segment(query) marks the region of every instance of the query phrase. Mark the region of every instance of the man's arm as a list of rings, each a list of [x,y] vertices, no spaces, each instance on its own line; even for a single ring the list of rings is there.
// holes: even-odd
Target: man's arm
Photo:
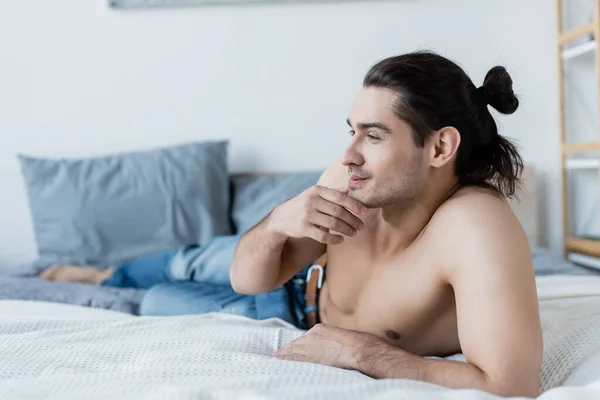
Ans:
[[[542,354],[542,338],[533,268],[528,243],[522,228],[505,201],[485,195],[475,194],[452,200],[431,220],[429,229],[442,233],[439,240],[432,244],[431,251],[441,255],[448,265],[443,277],[453,288],[455,296],[459,339],[466,363],[441,359],[425,358],[411,354],[367,333],[351,331],[325,325],[318,325],[274,355],[283,359],[314,362],[343,368],[359,370],[372,377],[420,380],[451,388],[473,388],[504,396],[525,396],[538,397]]]
[[[342,186],[347,180],[347,170],[340,163],[336,163],[323,173],[317,184],[300,195],[280,205],[260,223],[242,236],[238,244],[230,272],[232,286],[238,293],[257,294],[269,291],[280,286],[293,277],[300,270],[325,253],[327,244],[337,244],[344,240],[342,235],[352,236],[365,224],[355,215],[363,215],[368,210],[363,205],[343,192],[332,188]]]
[[[526,234],[505,201],[478,193],[453,200],[433,223],[432,228],[447,232],[447,240],[440,241],[438,251],[445,256],[449,266],[446,277],[455,294],[459,340],[467,363],[446,360],[424,359],[394,348],[380,341],[366,341],[357,359],[356,368],[378,378],[404,378],[417,379],[453,388],[475,388],[501,395],[537,396],[539,391],[542,350],[542,337],[534,272]]]
[[[280,286],[290,279],[304,267],[327,251],[325,244],[310,238],[292,238],[273,228],[270,214],[263,221],[243,235],[239,241],[230,271],[231,284],[236,292],[247,294],[258,294],[266,292]]]
[[[423,381],[454,389],[470,388],[493,392],[484,372],[472,364],[457,361],[441,359],[429,359],[417,356],[392,345],[376,337],[364,338],[361,348],[355,355],[354,368],[376,379],[405,379]],[[496,394],[502,394],[498,390]]]

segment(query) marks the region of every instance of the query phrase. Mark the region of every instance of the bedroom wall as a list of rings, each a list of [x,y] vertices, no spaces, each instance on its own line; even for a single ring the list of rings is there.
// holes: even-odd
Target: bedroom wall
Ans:
[[[108,8],[105,0],[86,1],[74,0],[0,2],[0,135],[0,268],[32,259],[36,253],[27,200],[15,156],[17,152],[40,156],[78,157],[159,146],[199,139],[231,138],[231,169],[235,171],[300,171],[326,167],[341,152],[348,139],[345,118],[365,71],[382,57],[423,48],[433,49],[460,62],[478,85],[489,68],[498,63],[508,67],[523,105],[516,114],[498,119],[503,132],[519,141],[526,161],[537,168],[542,182],[540,189],[543,242],[558,250],[561,242],[556,83],[555,4],[546,0],[418,0],[168,9],[119,12]]]

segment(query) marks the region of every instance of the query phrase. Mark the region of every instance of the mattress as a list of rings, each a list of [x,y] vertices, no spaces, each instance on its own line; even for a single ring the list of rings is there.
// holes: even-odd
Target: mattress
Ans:
[[[88,309],[97,315],[79,319],[78,313],[85,312],[72,306],[22,302],[13,302],[9,307],[0,302],[0,398],[95,399],[269,399],[274,398],[297,399],[428,399],[433,398],[456,399],[498,399],[498,397],[476,390],[450,390],[434,385],[408,380],[375,380],[360,373],[314,364],[280,360],[270,357],[271,352],[297,338],[303,332],[278,319],[256,321],[226,314],[168,317],[135,317],[111,311]],[[540,399],[600,399],[600,278],[588,276],[558,276],[537,277],[544,336],[544,357]],[[28,307],[27,313],[19,312],[21,307]]]

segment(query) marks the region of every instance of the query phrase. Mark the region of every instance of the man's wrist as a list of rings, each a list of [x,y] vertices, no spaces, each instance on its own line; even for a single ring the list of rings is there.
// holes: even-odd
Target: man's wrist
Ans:
[[[362,372],[367,375],[377,379],[396,378],[402,377],[409,379],[424,380],[428,361],[422,357],[416,356],[375,336],[367,335],[355,346],[350,358],[351,368]],[[402,368],[398,370],[400,364]]]
[[[370,370],[375,355],[386,349],[383,349],[390,345],[378,338],[367,334],[362,334],[356,344],[352,346],[348,356],[348,362],[352,369],[360,370],[368,374],[366,370]]]
[[[361,367],[365,363],[363,362],[365,353],[364,350],[364,343],[359,343],[349,351],[347,363],[348,363],[350,369],[362,371]]]
[[[270,242],[282,247],[284,246],[289,236],[282,231],[277,223],[276,214],[278,207],[276,207],[266,219],[265,222],[265,232],[270,239]]]

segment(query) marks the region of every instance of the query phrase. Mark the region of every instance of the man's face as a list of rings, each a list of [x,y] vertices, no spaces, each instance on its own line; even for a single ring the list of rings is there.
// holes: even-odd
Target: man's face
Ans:
[[[395,94],[388,89],[372,88],[362,88],[356,97],[348,121],[351,131],[351,140],[343,156],[343,164],[348,167],[349,179],[348,184],[349,194],[370,208],[377,208],[400,202],[411,203],[421,198],[425,191],[428,167],[426,153],[426,148],[418,148],[412,139],[410,126],[394,115]]]

